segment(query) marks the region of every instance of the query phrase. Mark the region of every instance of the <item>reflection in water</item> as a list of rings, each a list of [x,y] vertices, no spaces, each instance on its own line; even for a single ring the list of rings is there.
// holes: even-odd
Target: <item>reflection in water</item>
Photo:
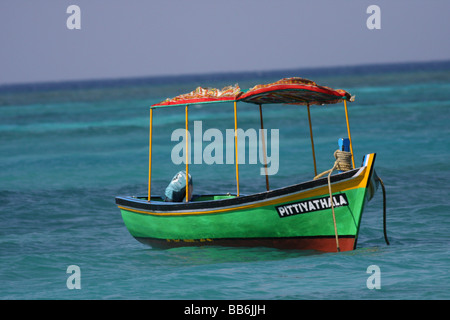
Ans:
[[[236,248],[235,247],[203,246],[201,247],[183,247],[164,250],[171,258],[178,259],[192,265],[196,265],[222,263],[235,263],[244,262],[267,261],[281,260],[300,257],[301,256],[307,256],[321,254],[321,252],[310,250],[282,250],[270,248],[258,247],[247,248],[243,247]]]

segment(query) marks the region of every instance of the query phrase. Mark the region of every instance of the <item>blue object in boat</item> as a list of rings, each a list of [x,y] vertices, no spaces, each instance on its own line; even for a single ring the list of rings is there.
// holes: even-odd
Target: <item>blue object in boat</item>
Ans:
[[[186,195],[186,172],[184,171],[180,171],[175,175],[165,191],[165,201],[168,202],[182,202]],[[192,179],[191,175],[188,175],[188,185],[193,185]]]
[[[339,150],[342,151],[350,152],[350,140],[347,138],[341,138],[338,140]],[[344,171],[338,171],[340,173]]]
[[[338,140],[339,150],[342,151],[350,152],[350,140],[347,138],[341,138]]]

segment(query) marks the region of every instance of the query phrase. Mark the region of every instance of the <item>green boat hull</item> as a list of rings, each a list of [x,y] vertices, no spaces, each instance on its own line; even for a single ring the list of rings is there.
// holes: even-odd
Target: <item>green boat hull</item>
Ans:
[[[150,202],[143,198],[119,197],[115,199],[121,211],[123,220],[131,235],[141,242],[156,247],[163,248],[206,245],[237,246],[262,246],[278,248],[316,250],[330,252],[354,250],[356,246],[361,219],[365,205],[372,197],[377,187],[376,174],[372,171],[376,154],[370,154],[365,157],[361,168],[332,176],[331,185],[333,197],[333,206],[331,202],[327,178],[317,180],[249,196],[217,195],[201,196],[189,203],[165,203],[154,197]],[[336,223],[333,218],[333,208]]]

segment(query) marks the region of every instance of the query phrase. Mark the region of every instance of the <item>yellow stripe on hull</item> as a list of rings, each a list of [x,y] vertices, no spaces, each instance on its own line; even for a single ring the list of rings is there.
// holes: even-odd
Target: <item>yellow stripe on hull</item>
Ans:
[[[326,194],[328,194],[328,186],[327,185],[297,193],[286,196],[282,196],[275,199],[264,200],[246,205],[236,206],[232,206],[220,209],[208,210],[177,211],[169,212],[166,211],[162,212],[150,211],[132,208],[119,205],[118,207],[123,210],[144,214],[160,216],[174,216],[197,215],[214,214],[232,211],[257,208],[272,205],[294,201],[299,199],[310,198]],[[369,169],[373,161],[372,156],[368,161],[368,166],[362,167],[355,177],[333,184],[332,188],[334,192],[342,192],[359,188],[363,188],[367,187],[370,174]]]

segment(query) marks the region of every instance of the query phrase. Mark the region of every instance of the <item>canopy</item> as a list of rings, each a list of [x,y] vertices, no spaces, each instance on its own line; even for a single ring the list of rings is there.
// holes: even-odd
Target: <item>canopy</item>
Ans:
[[[180,95],[173,98],[169,98],[159,103],[152,105],[152,107],[176,106],[193,104],[218,102],[235,101],[242,93],[242,92],[237,84],[234,86],[228,86],[220,90],[215,88],[206,88],[198,87],[193,91],[189,93]]]
[[[250,89],[239,97],[239,101],[258,104],[278,103],[291,104],[311,105],[316,104],[332,104],[340,102],[344,100],[352,101],[353,100],[350,94],[343,90],[336,90],[326,87],[318,85],[313,81],[297,77],[292,78],[285,78],[273,83],[258,85]]]
[[[159,103],[152,105],[152,107],[158,107],[175,106],[205,103],[233,101],[240,101],[249,103],[260,104],[276,103],[309,105],[320,104],[332,104],[340,102],[344,100],[353,101],[353,97],[348,92],[339,89],[335,90],[324,86],[320,86],[310,80],[298,77],[285,78],[273,83],[256,85],[245,93],[240,90],[239,85],[231,86],[226,87],[220,90],[215,88],[204,88],[200,87],[189,93],[180,95],[176,97],[167,99]]]
[[[250,89],[245,93],[241,91],[238,85],[225,87],[221,90],[213,88],[205,88],[199,87],[195,90],[189,93],[170,98],[151,106],[150,111],[149,152],[149,158],[148,201],[151,202],[151,172],[152,142],[152,127],[153,109],[156,108],[174,106],[186,106],[185,111],[185,123],[186,137],[188,134],[188,105],[193,104],[213,103],[230,101],[234,102],[235,147],[236,167],[237,197],[239,197],[238,144],[237,111],[236,102],[240,101],[248,103],[258,104],[260,113],[261,129],[263,129],[262,104],[274,103],[295,104],[307,105],[314,163],[314,172],[317,177],[317,172],[310,114],[310,105],[317,104],[333,104],[343,101],[345,108],[348,132],[350,143],[350,150],[352,155],[353,167],[355,167],[348,118],[346,101],[353,101],[353,97],[344,90],[336,90],[326,87],[318,85],[313,81],[297,77],[292,78],[285,78],[273,83],[258,85]],[[188,156],[188,139],[186,139],[186,176],[188,176],[188,169],[189,165]],[[268,175],[266,170],[266,187],[269,191]],[[186,188],[186,203],[188,200],[188,188]],[[266,157],[264,152],[265,167],[267,171]],[[262,141],[264,147],[264,137]]]

